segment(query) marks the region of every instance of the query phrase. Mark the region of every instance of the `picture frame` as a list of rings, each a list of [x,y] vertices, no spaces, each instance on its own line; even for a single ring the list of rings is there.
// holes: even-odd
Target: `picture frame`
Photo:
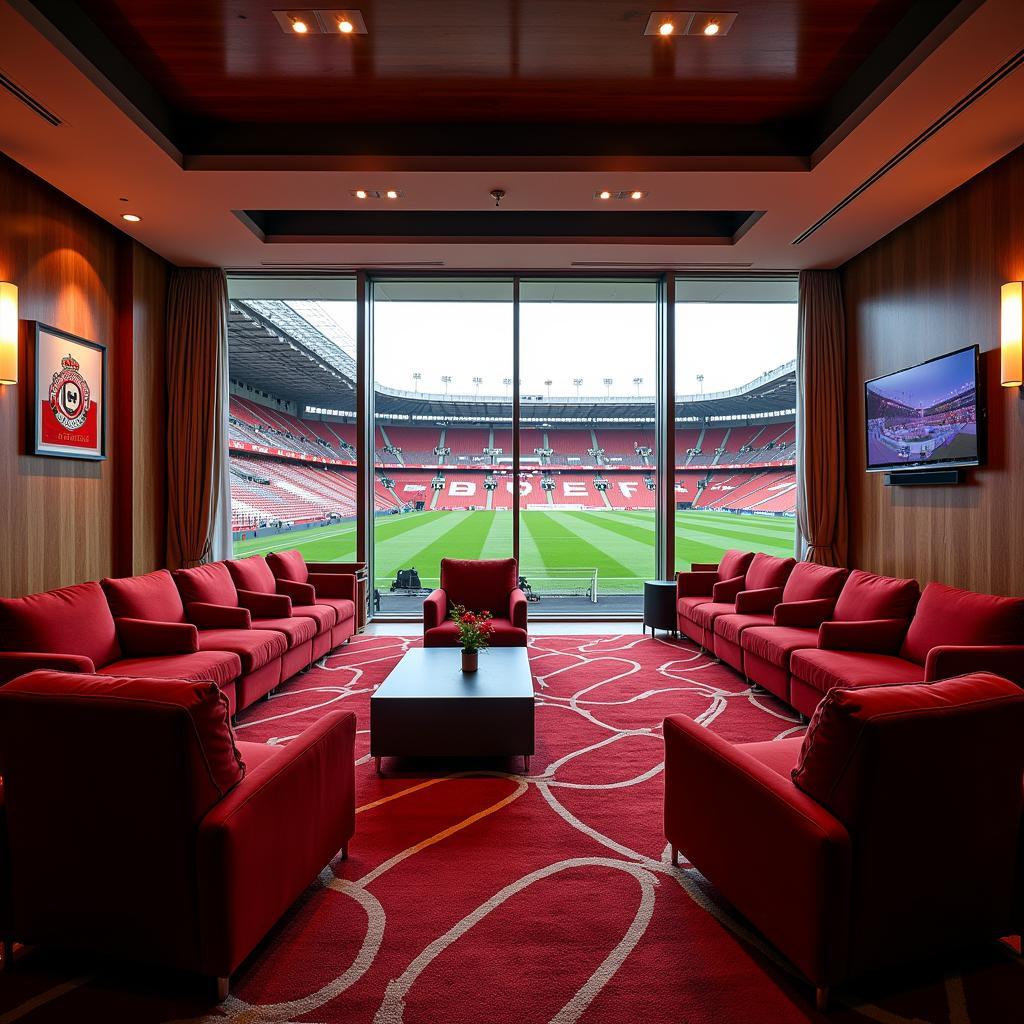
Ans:
[[[33,322],[30,389],[31,410],[29,420],[31,454],[46,457],[101,461],[107,458],[106,436],[108,375],[106,346],[76,336],[39,322]]]

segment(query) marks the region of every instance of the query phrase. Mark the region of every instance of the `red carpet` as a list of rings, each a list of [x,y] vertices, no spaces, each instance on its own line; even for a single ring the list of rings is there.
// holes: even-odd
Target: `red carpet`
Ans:
[[[520,774],[521,763],[499,762],[486,766],[404,764],[385,760],[386,778],[377,778],[368,755],[368,698],[411,642],[400,638],[359,637],[345,650],[241,716],[239,738],[283,744],[329,707],[353,708],[359,715],[357,829],[347,861],[334,863],[234,979],[230,1001],[214,1010],[193,979],[35,951],[0,981],[0,1024],[69,1021],[146,1024],[175,1020],[368,1024],[622,1024],[787,1024],[808,1021],[955,1024],[1010,1024],[1024,1007],[1024,964],[994,947],[962,973],[936,970],[843,995],[827,1017],[813,1011],[813,992],[788,972],[692,869],[672,870],[661,830],[661,721],[666,714],[685,712],[732,741],[772,739],[801,730],[790,712],[768,697],[753,696],[735,674],[682,644],[631,636],[618,638],[540,637],[533,642],[531,658],[537,684],[537,747],[529,778]],[[74,877],[74,851],[69,851],[68,877],[54,884],[89,884]],[[751,849],[750,871],[758,871],[757,849]]]

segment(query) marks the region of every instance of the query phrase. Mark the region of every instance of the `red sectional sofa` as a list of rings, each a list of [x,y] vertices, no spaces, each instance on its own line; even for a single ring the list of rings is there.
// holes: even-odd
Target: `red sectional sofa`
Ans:
[[[518,567],[515,559],[478,560],[445,558],[441,560],[439,587],[424,600],[423,611],[424,647],[457,646],[459,642],[456,623],[448,617],[451,606],[456,603],[473,612],[486,611],[491,612],[494,630],[489,639],[490,645],[496,647],[528,646],[526,594],[518,587]]]
[[[53,946],[152,963],[217,978],[220,997],[227,995],[227,979],[293,902],[355,834],[354,767],[355,714],[331,711],[285,746],[235,742],[225,693],[214,684],[139,677],[36,671],[0,687],[0,769],[5,781],[9,851],[0,843],[0,873],[8,852],[12,886],[0,886],[0,939]],[[54,884],[66,875],[72,863],[76,884]]]
[[[355,595],[355,576],[335,572],[310,575],[311,582],[277,581],[262,557],[212,564],[172,573],[163,570],[141,576],[90,582],[21,598],[0,598],[0,685],[34,669],[216,682],[227,696],[232,713],[249,705],[353,635],[355,627],[355,601],[338,594]],[[303,563],[299,552],[287,552],[278,557],[293,556],[288,564]]]
[[[741,642],[742,635],[748,628],[773,625],[778,617],[812,613],[831,613],[847,575],[846,569],[828,567],[802,561],[794,566],[782,589],[770,588],[760,591],[742,592],[737,596],[736,613],[720,615],[714,621],[713,649],[716,656],[739,672],[744,673],[744,657]]]
[[[665,719],[665,834],[674,854],[679,851],[818,988],[819,1005],[824,1009],[829,988],[868,974],[1022,931],[1020,887],[1024,882],[1019,842],[1024,832],[1021,779],[1024,772],[1024,692],[1014,683],[985,672],[929,684],[833,689],[821,703],[804,738],[733,745],[682,715]]]
[[[340,572],[330,563],[307,563],[298,549],[268,554],[266,562],[277,582],[278,593],[287,594],[299,607],[297,614],[315,615],[318,608],[331,608],[335,614],[330,647],[334,648],[346,641],[355,633],[357,589],[356,577],[352,574]],[[239,565],[252,563],[252,558],[233,563],[237,569]]]
[[[794,558],[780,558],[761,553],[752,554],[743,565],[742,552],[728,551],[715,572],[700,572],[680,573],[677,582],[677,595],[685,590],[685,596],[677,596],[678,622],[680,631],[705,649],[713,649],[716,619],[725,615],[757,613],[769,610],[781,600],[783,589],[796,563]]]

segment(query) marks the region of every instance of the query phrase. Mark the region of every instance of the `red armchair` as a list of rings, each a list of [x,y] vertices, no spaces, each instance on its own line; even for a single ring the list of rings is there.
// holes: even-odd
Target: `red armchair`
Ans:
[[[899,620],[905,625],[912,615],[920,595],[917,580],[880,576],[855,569],[846,578],[838,597],[785,602],[774,609],[772,625],[750,627],[742,632],[740,643],[743,653],[743,670],[747,678],[808,715],[813,712],[822,694],[810,694],[798,684],[795,697],[792,691],[791,660],[795,652],[818,647],[819,626],[826,621],[845,623],[881,619]],[[907,678],[890,681],[913,681]]]
[[[331,649],[347,641],[356,631],[357,580],[354,574],[339,571],[330,563],[306,563],[302,553],[296,549],[268,554],[266,561],[278,583],[279,591],[290,595],[305,608],[310,602],[315,606],[329,606],[335,611],[336,621],[332,629]]]
[[[694,602],[688,598],[677,600],[679,629],[689,638],[708,650],[713,649],[715,620],[723,615],[761,612],[772,607],[781,600],[783,587],[795,565],[795,559],[770,556],[760,552],[752,555],[744,569],[713,584],[710,593],[710,598]],[[719,570],[723,574],[733,570],[733,565],[728,560],[728,556],[739,552],[726,552]],[[684,577],[703,576],[700,572],[680,575],[677,585],[677,594]]]
[[[1018,932],[1022,924],[1012,912],[1022,818],[1024,758],[1024,693],[1014,683],[985,672],[932,684],[833,689],[817,710],[805,738],[734,746],[682,716],[665,719],[665,833],[676,860],[678,850],[817,987],[819,1006],[825,1008],[829,988],[877,971]]]
[[[203,620],[207,628],[198,629],[196,625],[187,622],[181,597],[170,572],[161,570],[141,576],[102,580],[101,584],[118,628],[123,647],[131,631],[172,636],[189,629],[195,636],[196,649],[203,651],[226,651],[236,654],[241,662],[242,674],[229,695],[232,713],[245,707],[283,682],[283,660],[288,650],[288,642],[284,634],[273,629],[233,628],[212,628]]]
[[[783,618],[795,608],[797,612],[806,612],[809,604],[816,610],[826,610],[830,615],[847,575],[846,569],[828,567],[808,562],[801,562],[794,565],[781,591],[776,587],[743,591],[737,596],[735,613],[720,615],[714,619],[713,647],[716,656],[744,675],[744,658],[741,643],[742,634],[749,628],[773,625],[780,610]]]
[[[490,640],[491,646],[502,647],[527,646],[527,601],[524,593],[518,586],[518,567],[515,559],[469,560],[444,558],[440,567],[440,586],[424,600],[424,647],[459,646],[456,624],[448,617],[452,604],[460,604],[473,611],[490,611],[495,628]]]
[[[173,577],[188,619],[202,628],[270,631],[282,634],[288,646],[281,658],[281,670],[278,681],[268,686],[269,680],[263,679],[259,687],[239,687],[239,707],[245,707],[268,693],[282,681],[307,668],[313,662],[312,641],[317,629],[314,620],[307,617],[292,616],[291,600],[287,596],[237,590],[226,565],[222,561],[187,569],[174,570]]]
[[[278,581],[263,556],[252,556],[244,559],[230,560],[225,563],[239,592],[285,595],[289,599],[293,616],[311,618],[314,622],[316,629],[312,644],[313,659],[317,660],[332,649],[332,636],[337,620],[337,613],[331,605],[317,604],[315,588],[306,583],[296,583],[288,580]]]
[[[928,682],[969,671],[990,671],[1011,679],[1024,687],[1024,599],[972,593],[932,582],[924,589],[910,623],[902,614],[865,614],[866,621],[825,622],[819,627],[817,649],[797,650],[791,657],[790,703],[800,712],[809,716],[831,687],[873,683]]]
[[[234,742],[225,695],[212,684],[38,671],[0,688],[0,768],[4,776],[13,896],[7,938],[148,962],[217,978],[220,997],[227,995],[227,979],[292,903],[354,834],[354,714],[331,711],[285,747]],[[70,850],[80,885],[53,885],[67,870]]]
[[[207,680],[217,683],[234,700],[235,682],[243,672],[238,654],[222,650],[199,650],[185,643],[182,632],[173,637],[162,631],[134,631],[124,646],[100,584],[90,582],[25,597],[0,599],[0,684],[37,668],[120,676],[141,675],[170,679]]]

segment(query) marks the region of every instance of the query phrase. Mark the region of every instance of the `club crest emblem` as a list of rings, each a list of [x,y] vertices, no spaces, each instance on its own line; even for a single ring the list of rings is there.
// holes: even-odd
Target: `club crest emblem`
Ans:
[[[48,394],[49,406],[55,417],[62,427],[68,430],[79,430],[86,421],[91,405],[91,395],[88,383],[79,371],[80,363],[69,355],[61,359],[61,369],[53,375]]]

